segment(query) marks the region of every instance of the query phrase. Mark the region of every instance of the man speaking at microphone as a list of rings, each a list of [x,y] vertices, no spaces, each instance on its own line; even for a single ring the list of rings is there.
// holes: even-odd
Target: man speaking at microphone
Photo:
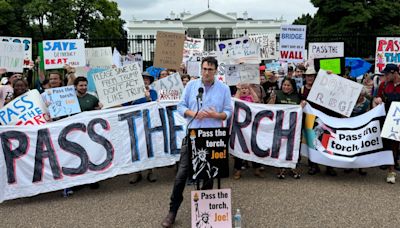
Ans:
[[[178,112],[187,119],[188,128],[216,128],[223,127],[223,121],[230,117],[232,112],[231,100],[231,96],[229,87],[220,81],[215,79],[215,75],[217,71],[218,61],[212,57],[205,57],[201,63],[202,77],[198,79],[189,82],[185,88],[181,100],[178,105]],[[170,207],[168,215],[162,222],[162,227],[171,227],[174,222],[178,210],[183,200],[183,193],[187,179],[189,175],[191,166],[191,158],[187,147],[182,147],[181,151],[179,167],[177,172],[172,194],[171,195]],[[202,189],[213,189],[213,181],[204,180],[203,183]]]

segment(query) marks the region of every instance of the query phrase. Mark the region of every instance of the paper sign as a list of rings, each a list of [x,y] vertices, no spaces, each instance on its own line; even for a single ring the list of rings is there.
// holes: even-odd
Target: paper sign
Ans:
[[[91,68],[87,73],[87,81],[88,79],[87,90],[89,92],[96,92],[96,87],[94,82],[93,75],[98,73],[106,71],[108,69],[102,68]]]
[[[202,53],[204,50],[204,39],[199,39],[188,37],[187,36],[184,43],[183,58],[183,63],[186,63],[193,54],[198,53]]]
[[[113,64],[112,55],[112,51],[111,47],[99,47],[97,48],[85,48],[86,64],[87,67],[94,68],[105,68],[110,69]]]
[[[28,68],[29,66],[30,61],[32,61],[32,38],[18,37],[6,37],[0,36],[0,42],[5,42],[22,43],[24,46],[24,62],[23,64],[24,68]]]
[[[187,74],[189,74],[191,76],[201,76],[201,62],[195,61],[188,61],[187,64]]]
[[[250,40],[259,44],[260,46],[260,52],[261,60],[279,59],[278,58],[276,47],[276,34],[265,34],[261,35],[257,35],[249,36]]]
[[[384,69],[387,64],[391,63],[396,65],[400,65],[400,46],[399,48],[400,41],[400,37],[377,37],[376,46],[375,67],[375,73],[379,73]]]
[[[141,98],[145,96],[145,87],[138,63],[133,64],[129,65],[118,68],[113,68],[106,71],[95,74],[93,76],[97,92],[100,102],[102,103],[104,108],[112,107],[118,105],[135,100]]]
[[[70,39],[68,40],[47,40],[43,41],[44,61],[45,65],[45,69],[56,69],[63,68],[65,64],[67,64],[73,67],[81,67],[85,66],[86,62],[85,57],[85,48],[83,39]]]
[[[42,125],[47,123],[50,118],[46,106],[41,97],[38,91],[35,89],[30,91],[29,91],[18,97],[14,99],[0,110],[0,121],[1,125]]]
[[[227,65],[226,67],[227,71],[225,77],[226,82],[228,86],[237,85],[238,83],[242,83],[259,84],[260,82],[259,72],[259,68],[258,64],[239,64],[237,65]]]
[[[216,43],[217,55],[219,61],[231,64],[238,64],[242,63],[255,64],[259,64],[261,60],[260,59],[260,47],[258,43],[252,42],[249,38],[245,36],[246,37],[241,37],[236,39],[232,39],[219,42]]]
[[[393,140],[400,141],[400,102],[392,102],[391,104],[384,123],[381,135],[381,137],[387,138]]]
[[[151,87],[158,92],[159,96],[159,100],[180,100],[180,98],[183,92],[184,88],[181,78],[180,74],[179,73],[175,73],[165,78],[163,78],[152,83]]]
[[[191,228],[232,228],[231,189],[219,189],[217,190],[213,190],[191,191]]]
[[[363,85],[341,77],[337,75],[333,74],[329,74],[324,70],[320,69],[318,74],[307,98],[307,100],[322,106],[336,112],[348,117],[350,116],[362,89]]]
[[[23,72],[24,54],[24,45],[20,43],[0,42],[0,68],[6,68],[7,72],[14,72],[21,73]]]
[[[284,60],[288,62],[298,63],[303,61],[305,56],[304,53],[305,48],[306,32],[306,25],[281,25],[280,42],[280,60]]]
[[[156,47],[154,63],[154,67],[161,67],[171,69],[179,69],[182,62],[183,56],[182,56],[184,45],[185,38],[185,34],[177,33],[165,32],[157,31]]]
[[[318,58],[325,58],[340,57],[344,57],[344,42],[337,42],[317,43],[311,43],[310,41],[308,48],[308,58],[309,60]]]
[[[45,91],[42,95],[43,100],[48,106],[49,111],[51,118],[55,118],[64,116],[68,116],[77,113],[81,112],[80,106],[76,94],[74,86],[66,86],[62,87],[47,89]]]
[[[341,59],[337,58],[335,59],[320,59],[319,62],[319,68],[327,71],[331,71],[335,74],[340,74],[342,73],[341,68]]]

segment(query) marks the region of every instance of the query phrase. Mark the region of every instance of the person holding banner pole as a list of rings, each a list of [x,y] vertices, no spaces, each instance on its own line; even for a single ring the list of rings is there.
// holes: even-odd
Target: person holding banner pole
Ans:
[[[218,62],[214,57],[207,57],[202,60],[201,65],[202,78],[191,81],[186,86],[181,99],[178,105],[178,112],[191,124],[186,128],[217,128],[223,126],[223,121],[229,118],[232,113],[232,104],[230,91],[229,87],[214,78],[217,72]],[[191,155],[187,145],[187,135],[182,142],[181,152],[179,165],[173,189],[170,200],[170,206],[168,215],[164,219],[161,224],[164,227],[170,227],[174,224],[177,212],[183,200],[183,193],[186,181],[189,175],[191,167]],[[203,181],[202,189],[213,189],[213,179]]]
[[[390,106],[393,101],[400,101],[400,78],[399,69],[397,65],[393,64],[387,64],[381,73],[385,75],[387,81],[381,83],[378,90],[378,96],[374,98],[373,103],[373,107],[380,104],[385,103],[385,109],[387,113],[390,107]],[[394,184],[396,179],[397,174],[394,169],[399,167],[398,162],[398,158],[399,142],[392,140],[383,138],[383,145],[385,149],[392,150],[395,163],[389,166],[386,181],[388,183]]]

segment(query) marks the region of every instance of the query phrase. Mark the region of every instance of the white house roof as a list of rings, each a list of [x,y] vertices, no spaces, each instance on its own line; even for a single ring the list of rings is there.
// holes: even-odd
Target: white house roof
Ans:
[[[188,17],[184,19],[183,20],[184,23],[193,23],[212,22],[236,22],[236,18],[226,15],[220,13],[211,9],[206,10],[198,14]]]

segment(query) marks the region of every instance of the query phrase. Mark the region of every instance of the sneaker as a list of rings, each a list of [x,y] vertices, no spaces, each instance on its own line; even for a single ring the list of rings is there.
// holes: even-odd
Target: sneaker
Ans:
[[[139,183],[142,179],[142,174],[141,173],[137,173],[136,172],[135,177],[132,181],[128,182],[131,184],[135,184]]]
[[[63,194],[62,192],[63,197],[68,197],[74,194],[73,193],[73,192],[71,188],[65,188],[67,189],[63,189]]]
[[[152,183],[156,182],[157,180],[154,175],[152,171],[149,171],[147,175],[147,180]]]
[[[395,184],[396,174],[395,172],[389,172],[387,175],[386,182],[388,183]]]
[[[299,170],[295,169],[291,169],[291,174],[294,179],[300,179],[301,178],[301,174],[300,174]]]
[[[233,177],[236,181],[237,180],[241,178],[241,172],[242,171],[238,170],[234,173]]]
[[[280,179],[285,179],[286,170],[283,168],[282,167],[279,171],[278,175],[277,173],[277,178]]]

